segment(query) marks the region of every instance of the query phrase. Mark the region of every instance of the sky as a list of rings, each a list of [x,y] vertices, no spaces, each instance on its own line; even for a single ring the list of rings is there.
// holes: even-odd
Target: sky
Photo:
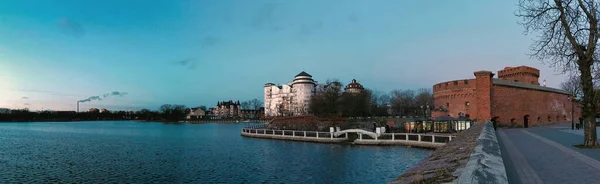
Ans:
[[[473,78],[473,71],[484,70],[496,72],[506,66],[531,66],[541,70],[540,83],[545,79],[549,87],[557,87],[566,78],[547,65],[528,56],[530,45],[534,36],[525,34],[515,15],[517,0],[488,1],[474,0],[450,1],[411,1],[389,0],[366,1],[354,0],[284,0],[274,1],[252,0],[43,0],[1,0],[0,5],[0,108],[28,108],[34,110],[75,110],[77,101],[114,92],[123,93],[127,95],[110,95],[103,99],[80,103],[80,110],[94,107],[115,110],[157,109],[161,104],[181,104],[191,107],[203,105],[211,107],[216,105],[217,101],[263,99],[263,85],[269,82],[284,84],[292,80],[296,74],[305,71],[318,81],[336,78],[346,84],[355,78],[367,88],[385,92],[395,89],[431,88],[434,84],[450,80]]]

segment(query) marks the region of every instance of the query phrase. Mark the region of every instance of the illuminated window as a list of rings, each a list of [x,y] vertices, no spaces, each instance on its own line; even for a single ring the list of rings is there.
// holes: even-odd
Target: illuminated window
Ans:
[[[470,102],[466,102],[465,104],[467,107],[470,106]]]

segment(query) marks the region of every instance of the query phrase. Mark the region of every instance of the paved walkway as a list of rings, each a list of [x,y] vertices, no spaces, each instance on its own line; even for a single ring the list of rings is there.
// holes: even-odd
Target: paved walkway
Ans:
[[[507,174],[508,179],[510,183],[600,183],[600,149],[579,149],[572,146],[573,145],[583,143],[583,136],[574,131],[570,130],[570,123],[546,127],[540,127],[524,129],[498,129],[497,133]]]

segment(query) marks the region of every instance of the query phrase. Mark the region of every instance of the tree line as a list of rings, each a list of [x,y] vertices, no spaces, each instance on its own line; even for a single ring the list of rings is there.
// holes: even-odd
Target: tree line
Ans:
[[[336,79],[326,80],[325,86],[327,86],[324,90],[317,93],[311,97],[307,112],[319,116],[363,117],[370,116],[426,116],[433,108],[433,93],[428,89],[410,90],[412,89],[402,90],[395,89],[388,93],[366,89],[359,93],[345,93],[343,87],[344,85]],[[302,109],[298,111],[301,114],[305,113]]]

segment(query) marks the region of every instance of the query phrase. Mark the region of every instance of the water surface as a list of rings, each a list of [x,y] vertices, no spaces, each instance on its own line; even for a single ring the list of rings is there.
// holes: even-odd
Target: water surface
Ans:
[[[106,121],[107,122],[48,122],[26,123],[0,123],[0,183],[80,183],[84,182],[101,183],[109,182],[142,183],[196,183],[200,182],[221,183],[383,183],[392,180],[430,154],[430,150],[402,147],[384,147],[326,144],[247,138],[240,136],[241,128],[253,124],[172,124]]]

